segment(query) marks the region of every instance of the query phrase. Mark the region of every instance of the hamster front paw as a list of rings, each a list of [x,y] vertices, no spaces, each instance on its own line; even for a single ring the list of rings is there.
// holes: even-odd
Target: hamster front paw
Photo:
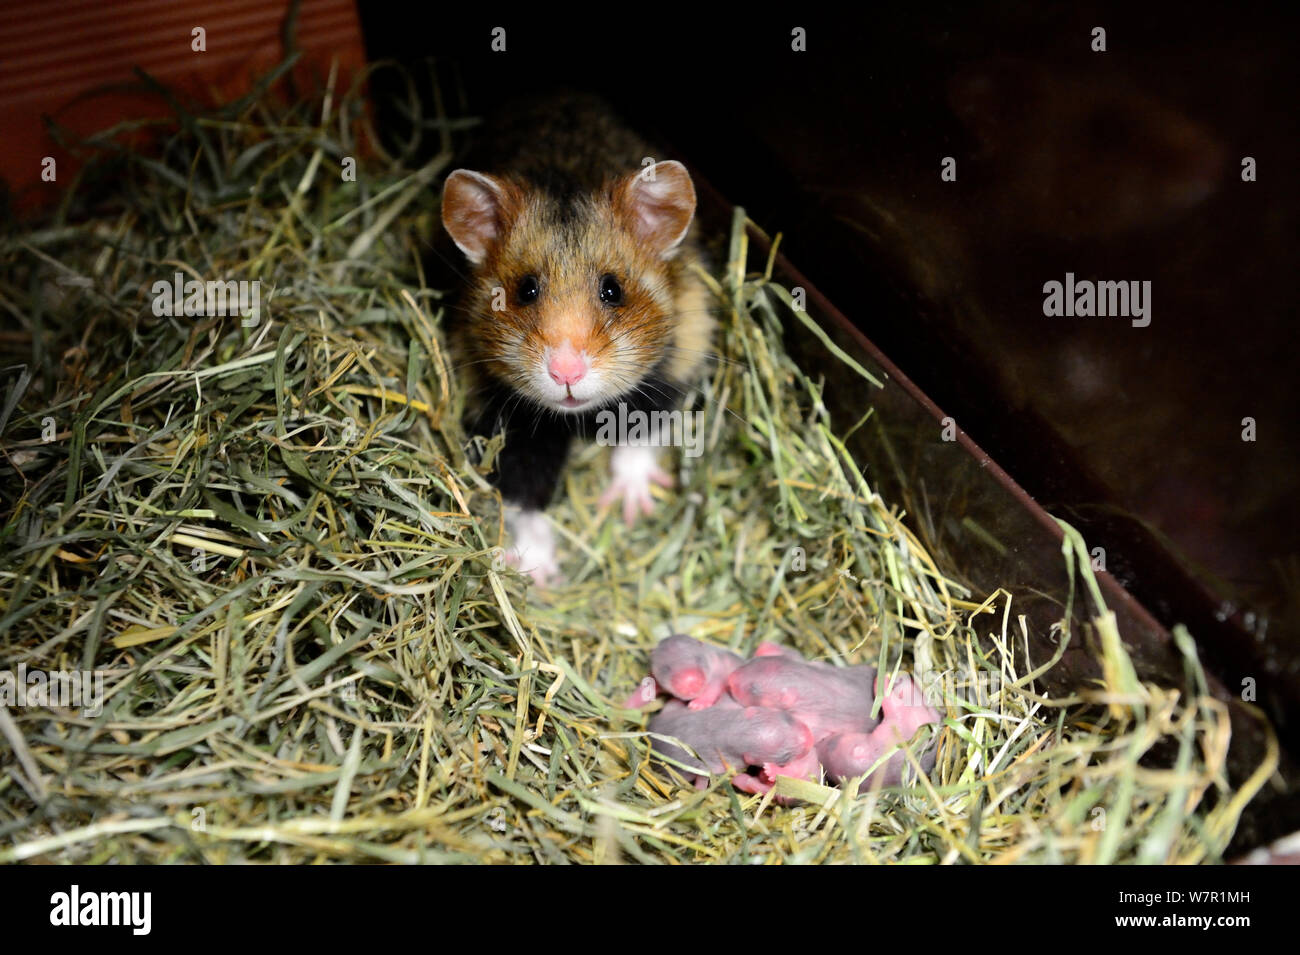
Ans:
[[[546,587],[563,580],[556,554],[554,532],[544,513],[536,510],[508,509],[505,518],[506,528],[512,543],[505,555],[506,562],[521,572],[529,575],[538,586]]]
[[[658,466],[656,450],[652,447],[621,445],[614,448],[611,460],[611,484],[598,501],[603,508],[621,497],[623,502],[622,511],[624,522],[629,526],[634,525],[639,513],[647,517],[653,512],[654,504],[650,491],[652,483],[668,489],[673,486],[673,477]]]

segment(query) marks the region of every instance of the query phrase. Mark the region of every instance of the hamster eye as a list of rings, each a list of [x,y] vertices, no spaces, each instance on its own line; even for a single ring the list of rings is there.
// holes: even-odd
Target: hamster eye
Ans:
[[[623,305],[623,289],[614,275],[610,274],[604,274],[600,282],[599,299],[603,304],[614,307]]]
[[[516,297],[519,304],[527,305],[536,302],[540,294],[540,285],[536,276],[529,274],[519,280],[516,289]]]

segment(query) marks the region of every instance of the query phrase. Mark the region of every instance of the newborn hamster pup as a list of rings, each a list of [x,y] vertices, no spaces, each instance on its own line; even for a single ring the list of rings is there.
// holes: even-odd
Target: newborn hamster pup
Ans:
[[[741,706],[724,698],[715,705],[703,710],[692,710],[679,701],[670,700],[660,712],[650,718],[649,732],[675,737],[694,748],[702,763],[677,746],[652,737],[652,748],[659,754],[670,757],[694,769],[696,788],[704,788],[709,774],[729,773],[741,777],[732,781],[745,791],[763,791],[771,785],[745,773],[748,766],[780,766],[791,764],[811,751],[814,743],[810,730],[790,714],[777,710]],[[689,777],[689,771],[674,767]]]
[[[816,751],[826,775],[831,781],[842,782],[866,773],[884,754],[898,745],[900,739],[893,736],[894,727],[886,720],[870,733],[843,733],[832,735],[818,744]],[[909,764],[901,749],[894,753],[861,784],[858,791],[865,791],[878,783],[882,786],[896,786],[901,784],[904,767]],[[936,759],[935,746],[930,742],[921,753],[913,750],[924,772],[929,773],[934,767]],[[907,738],[902,736],[902,742],[907,743]]]
[[[773,654],[754,658],[735,670],[728,679],[728,687],[736,700],[747,706],[772,707],[790,711],[809,728],[817,741],[839,732],[872,730],[878,721],[871,716],[875,668],[865,665],[843,668],[814,664],[783,654]]]
[[[708,645],[682,634],[675,634],[666,638],[657,645],[651,655],[651,672],[658,685],[676,698],[688,701],[689,709],[702,709],[713,705],[726,693],[728,676],[745,662],[738,654]]]
[[[489,125],[484,141],[485,171],[458,168],[448,176],[443,191],[441,215],[445,230],[469,262],[470,272],[456,312],[459,326],[453,340],[460,363],[470,376],[476,405],[468,424],[472,435],[506,434],[493,478],[502,494],[512,546],[507,559],[544,584],[558,573],[552,528],[542,513],[554,494],[574,434],[595,435],[598,412],[623,406],[657,422],[656,411],[670,411],[704,370],[713,328],[705,286],[691,270],[699,255],[692,228],[697,196],[686,168],[674,160],[641,165],[651,148],[615,120],[599,99],[570,96],[537,104]],[[616,446],[611,484],[601,502],[622,501],[625,521],[651,510],[650,486],[672,484],[651,446]]]
[[[816,751],[828,779],[837,782],[843,782],[861,775],[869,770],[893,744],[882,736],[878,737],[873,733],[849,732],[834,734],[818,743]],[[867,791],[879,776],[879,785],[886,786],[900,784],[905,757],[901,753],[897,753],[860,785],[860,791]]]
[[[937,710],[924,703],[919,689],[907,674],[898,674],[882,701],[882,721],[871,733],[853,732],[837,733],[819,742],[817,752],[826,774],[830,779],[841,782],[867,772],[887,751],[910,740],[921,725],[940,722],[941,718]],[[866,790],[871,785],[895,786],[900,784],[907,757],[900,751],[896,752],[863,783],[859,790]],[[934,766],[936,759],[936,745],[931,739],[921,752],[914,751],[923,770],[928,773]]]

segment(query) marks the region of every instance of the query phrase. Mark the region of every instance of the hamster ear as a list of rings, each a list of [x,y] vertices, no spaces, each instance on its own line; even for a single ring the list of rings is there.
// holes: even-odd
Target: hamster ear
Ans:
[[[676,161],[662,161],[628,176],[622,181],[616,197],[617,207],[635,233],[647,242],[662,258],[669,258],[686,234],[695,212],[696,194],[690,175],[682,164]]]
[[[515,207],[517,196],[512,186],[504,180],[467,169],[457,169],[449,174],[443,187],[441,214],[444,227],[455,243],[474,265],[482,264],[490,249],[503,234]]]

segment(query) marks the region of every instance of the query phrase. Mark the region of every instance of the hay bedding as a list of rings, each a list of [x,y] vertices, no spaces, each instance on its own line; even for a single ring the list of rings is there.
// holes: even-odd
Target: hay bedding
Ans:
[[[748,256],[740,213],[714,285],[722,323],[718,363],[693,401],[707,415],[707,453],[686,463],[652,519],[631,530],[597,506],[608,450],[590,446],[577,453],[554,510],[568,584],[543,595],[501,564],[499,500],[465,453],[462,395],[442,337],[443,291],[427,287],[420,262],[435,220],[436,185],[452,158],[445,151],[414,173],[386,160],[363,161],[355,183],[340,175],[360,106],[354,94],[286,109],[260,94],[213,115],[181,112],[159,150],[136,156],[105,137],[77,195],[100,198],[91,213],[8,232],[3,244],[4,366],[0,668],[103,672],[103,713],[40,704],[0,710],[0,862],[908,862],[1193,862],[1218,860],[1244,804],[1272,770],[1267,764],[1238,792],[1224,781],[1228,715],[1214,699],[1139,684],[1102,606],[1075,535],[1065,550],[1096,620],[1106,684],[1064,701],[1034,693],[1012,594],[970,595],[949,580],[848,456],[819,401],[819,382],[781,350],[781,323],[815,326]],[[808,657],[964,674],[986,694],[946,682],[938,767],[908,787],[853,796],[805,782],[781,786],[808,801],[790,808],[736,793],[721,779],[704,793],[673,785],[650,770],[643,717],[617,708],[645,674],[649,647],[674,630],[750,653],[763,639],[789,643]],[[155,316],[149,289],[178,272],[193,279],[261,280],[260,318]],[[1140,766],[1141,755],[1172,738],[1180,757],[1170,770]],[[1200,677],[1191,641],[1180,633],[1191,679]]]

